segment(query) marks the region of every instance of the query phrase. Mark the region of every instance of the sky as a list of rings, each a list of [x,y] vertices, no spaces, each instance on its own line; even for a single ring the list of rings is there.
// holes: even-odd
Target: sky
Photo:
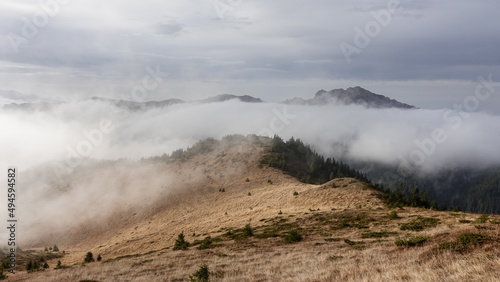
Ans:
[[[491,81],[500,81],[500,36],[500,19],[497,14],[500,2],[491,0],[477,1],[456,0],[430,1],[386,0],[382,1],[280,0],[273,1],[251,0],[138,1],[116,0],[101,1],[53,0],[31,1],[1,0],[0,8],[0,91],[12,90],[49,99],[70,101],[97,96],[130,100],[160,100],[174,98],[193,100],[225,93],[258,97],[266,101],[277,102],[293,97],[311,98],[318,90],[361,86],[369,90],[419,107],[432,109],[449,108],[474,94],[480,78],[491,76]],[[493,95],[488,102],[482,104],[480,110],[500,113],[500,95]]]

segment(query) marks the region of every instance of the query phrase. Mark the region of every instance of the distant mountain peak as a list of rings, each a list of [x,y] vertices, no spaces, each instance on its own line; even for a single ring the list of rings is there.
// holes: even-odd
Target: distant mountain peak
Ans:
[[[351,87],[345,89],[335,89],[328,91],[322,89],[318,91],[312,99],[305,100],[300,98],[287,99],[284,103],[288,104],[305,105],[322,105],[335,103],[339,103],[347,105],[354,104],[363,105],[369,108],[391,108],[414,109],[417,107],[409,105],[387,97],[382,95],[376,94],[359,86]]]
[[[255,103],[260,103],[264,101],[259,98],[257,98],[247,95],[240,96],[229,94],[221,94],[216,96],[210,97],[206,99],[201,100],[200,102],[207,103],[218,102],[222,102],[230,100],[236,99],[242,102]]]

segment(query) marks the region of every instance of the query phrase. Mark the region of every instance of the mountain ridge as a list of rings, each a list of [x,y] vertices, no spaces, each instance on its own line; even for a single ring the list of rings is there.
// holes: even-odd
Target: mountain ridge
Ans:
[[[409,105],[387,97],[382,95],[376,94],[358,86],[345,89],[334,89],[329,91],[319,90],[312,99],[305,100],[297,97],[288,99],[280,103],[292,105],[325,105],[338,103],[346,105],[362,105],[368,108],[389,108],[416,109],[415,106]],[[167,107],[178,104],[197,103],[214,103],[225,102],[231,100],[238,100],[244,103],[266,103],[262,99],[247,95],[220,94],[218,95],[199,100],[187,101],[181,99],[175,98],[157,101],[146,101],[144,102],[114,99],[95,96],[87,100],[108,103],[121,108],[125,108],[134,111],[141,111]],[[44,102],[28,102],[26,103],[10,103],[3,106],[3,110],[37,110],[46,111],[59,104],[65,102],[56,102],[52,103]]]
[[[391,99],[385,96],[371,92],[359,86],[343,89],[334,89],[329,91],[321,90],[318,91],[313,98],[306,100],[296,97],[284,101],[285,104],[308,105],[322,105],[334,103],[339,103],[348,105],[353,104],[365,105],[369,108],[393,108],[412,109],[416,109],[416,107],[411,105],[400,102],[394,99]]]

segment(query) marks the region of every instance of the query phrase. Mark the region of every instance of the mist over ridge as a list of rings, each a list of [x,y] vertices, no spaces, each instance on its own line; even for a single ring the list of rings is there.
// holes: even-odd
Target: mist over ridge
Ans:
[[[458,167],[486,167],[500,163],[500,152],[497,148],[500,141],[500,116],[485,113],[450,110],[434,110],[420,109],[367,107],[369,103],[347,103],[332,99],[322,104],[304,105],[262,102],[249,96],[243,100],[237,96],[218,96],[196,103],[175,101],[165,106],[155,106],[138,111],[125,102],[96,98],[88,100],[53,104],[49,107],[37,110],[13,107],[0,111],[0,122],[7,130],[15,128],[18,134],[0,136],[3,165],[14,164],[26,168],[38,163],[79,157],[101,159],[131,158],[135,159],[169,153],[179,148],[185,148],[204,138],[221,138],[226,135],[237,134],[278,135],[286,139],[291,137],[298,138],[309,144],[322,155],[359,162],[374,162],[389,165],[403,166],[407,169],[425,173],[438,172],[442,169]]]

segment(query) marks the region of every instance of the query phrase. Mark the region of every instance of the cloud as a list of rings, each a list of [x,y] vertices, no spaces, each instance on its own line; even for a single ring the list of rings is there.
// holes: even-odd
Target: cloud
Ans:
[[[305,6],[299,1],[229,1],[233,6],[228,17],[219,17],[213,1],[181,2],[142,1],[115,1],[100,1],[70,2],[60,8],[38,32],[35,36],[19,46],[20,54],[15,54],[6,35],[11,32],[21,34],[25,18],[31,21],[35,14],[43,10],[39,4],[20,4],[16,1],[2,1],[0,44],[3,50],[0,54],[0,80],[4,88],[53,98],[102,96],[111,95],[106,85],[128,83],[132,80],[140,81],[142,72],[146,66],[158,63],[171,74],[176,83],[189,85],[216,80],[221,82],[209,95],[222,94],[227,87],[240,89],[241,79],[245,80],[245,90],[257,93],[266,100],[276,100],[276,92],[259,86],[274,80],[282,85],[302,84],[314,89],[333,88],[337,80],[352,80],[351,86],[371,81],[395,85],[402,81],[429,81],[421,87],[432,91],[421,95],[421,100],[429,100],[442,93],[440,89],[431,87],[435,81],[443,80],[471,82],[478,76],[492,73],[496,77],[500,76],[497,52],[500,41],[492,36],[499,19],[493,14],[499,4],[494,1],[471,3],[467,1],[416,2],[401,1],[403,12],[394,16],[390,21],[360,54],[355,54],[351,63],[347,63],[339,47],[342,42],[352,43],[358,27],[363,30],[374,18],[370,13],[387,7],[387,1],[352,1],[348,2],[315,0]],[[196,95],[197,88],[186,87],[180,92],[161,91],[154,95],[165,98],[174,96],[189,99]],[[43,73],[33,71],[28,68],[23,72],[13,74],[7,65],[23,64],[34,69],[44,69]],[[292,96],[308,95],[295,87],[291,87]],[[312,85],[316,80],[325,80],[325,85]],[[280,70],[275,72],[259,72],[263,69]],[[450,88],[446,94],[454,93]]]
[[[3,156],[2,165],[15,164],[23,168],[53,160],[62,160],[81,150],[82,156],[99,159],[138,158],[159,155],[190,146],[199,140],[207,138],[219,138],[232,134],[277,134],[287,138],[299,138],[310,144],[324,155],[345,159],[370,161],[396,165],[403,158],[412,163],[415,168],[430,171],[451,166],[468,166],[473,163],[489,165],[497,162],[500,157],[495,148],[500,140],[499,116],[482,113],[461,113],[445,110],[409,110],[389,109],[385,110],[369,109],[359,106],[294,106],[271,103],[243,103],[235,101],[206,104],[182,104],[144,112],[128,112],[104,102],[88,100],[63,104],[54,107],[52,111],[26,113],[3,111],[0,115],[0,122],[5,130],[16,133],[3,135],[0,139],[0,151]],[[442,130],[445,141],[429,145],[426,140],[432,140],[436,129]],[[103,128],[102,123],[113,130],[107,133]],[[424,157],[421,164],[415,153]]]
[[[180,33],[181,32],[183,28],[181,25],[173,23],[161,23],[160,25],[159,23],[157,30],[159,34],[168,35],[176,35]]]

